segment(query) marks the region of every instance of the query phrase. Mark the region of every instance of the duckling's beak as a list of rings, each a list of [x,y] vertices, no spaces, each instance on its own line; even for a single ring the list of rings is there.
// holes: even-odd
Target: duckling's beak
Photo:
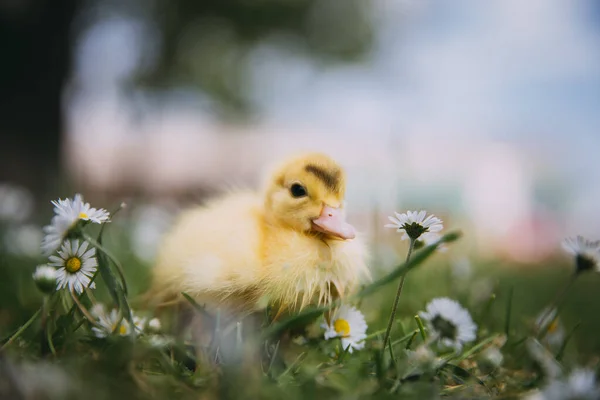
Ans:
[[[335,208],[325,205],[319,217],[313,220],[313,229],[320,232],[323,232],[342,239],[352,239],[356,236],[354,227],[345,221],[345,216],[340,208]]]

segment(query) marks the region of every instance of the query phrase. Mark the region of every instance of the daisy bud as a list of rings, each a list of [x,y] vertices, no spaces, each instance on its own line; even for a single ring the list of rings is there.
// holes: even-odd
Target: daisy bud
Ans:
[[[499,349],[495,346],[491,346],[481,353],[478,362],[480,369],[485,373],[490,373],[501,366],[503,362],[503,356]]]
[[[49,294],[54,292],[56,287],[57,272],[55,268],[47,265],[39,265],[36,269],[32,276],[35,283],[38,288],[42,293]]]
[[[175,341],[172,337],[160,335],[150,335],[148,338],[148,344],[153,347],[158,348],[164,348],[174,343]]]
[[[161,324],[159,319],[158,318],[154,318],[150,320],[147,325],[147,329],[148,331],[153,333],[157,333],[161,331]]]
[[[415,367],[422,368],[427,370],[433,368],[436,362],[436,357],[432,350],[430,350],[428,346],[422,345],[417,347],[414,351],[406,350],[408,357],[408,362]]]

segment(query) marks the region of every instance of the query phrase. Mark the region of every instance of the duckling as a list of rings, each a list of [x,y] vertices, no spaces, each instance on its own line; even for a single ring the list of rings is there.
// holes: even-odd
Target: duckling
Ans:
[[[345,172],[329,155],[311,153],[294,157],[277,168],[261,192],[241,191],[231,193],[204,206],[197,206],[181,213],[173,227],[165,236],[159,249],[154,274],[153,292],[157,299],[178,298],[182,292],[191,296],[199,303],[211,308],[223,307],[238,313],[249,313],[260,309],[268,304],[277,305],[280,310],[299,310],[310,304],[328,304],[352,291],[363,278],[370,278],[366,262],[367,253],[365,244],[345,218],[344,198],[345,194]]]

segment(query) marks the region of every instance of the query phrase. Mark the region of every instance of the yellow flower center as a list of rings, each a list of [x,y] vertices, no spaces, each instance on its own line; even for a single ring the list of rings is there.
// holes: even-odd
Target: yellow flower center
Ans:
[[[350,332],[350,327],[349,322],[343,319],[337,319],[334,323],[334,330],[343,337],[345,337],[349,336]]]
[[[83,219],[85,220],[89,219],[89,218],[88,214],[84,212],[80,212],[79,215],[79,219]]]
[[[119,334],[121,335],[125,335],[127,333],[127,329],[126,329],[125,325],[121,324],[119,328]]]
[[[81,261],[79,258],[75,257],[71,257],[66,261],[65,266],[66,270],[71,273],[75,273],[80,270],[81,266]]]
[[[548,333],[554,333],[558,328],[558,320],[557,318],[553,320],[548,327]]]

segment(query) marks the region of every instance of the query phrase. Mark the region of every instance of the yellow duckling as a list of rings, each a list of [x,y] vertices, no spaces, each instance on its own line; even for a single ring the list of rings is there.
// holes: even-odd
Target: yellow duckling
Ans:
[[[275,171],[262,193],[246,192],[233,193],[206,206],[193,208],[182,213],[172,229],[165,237],[159,250],[152,291],[158,299],[177,298],[184,292],[196,299],[198,303],[213,307],[226,307],[235,312],[251,312],[263,308],[266,302],[280,306],[279,310],[300,309],[310,304],[326,304],[352,290],[362,277],[370,276],[365,262],[366,248],[363,241],[356,237],[355,229],[346,221],[344,212],[345,174],[341,167],[327,155],[311,153],[290,160]]]

